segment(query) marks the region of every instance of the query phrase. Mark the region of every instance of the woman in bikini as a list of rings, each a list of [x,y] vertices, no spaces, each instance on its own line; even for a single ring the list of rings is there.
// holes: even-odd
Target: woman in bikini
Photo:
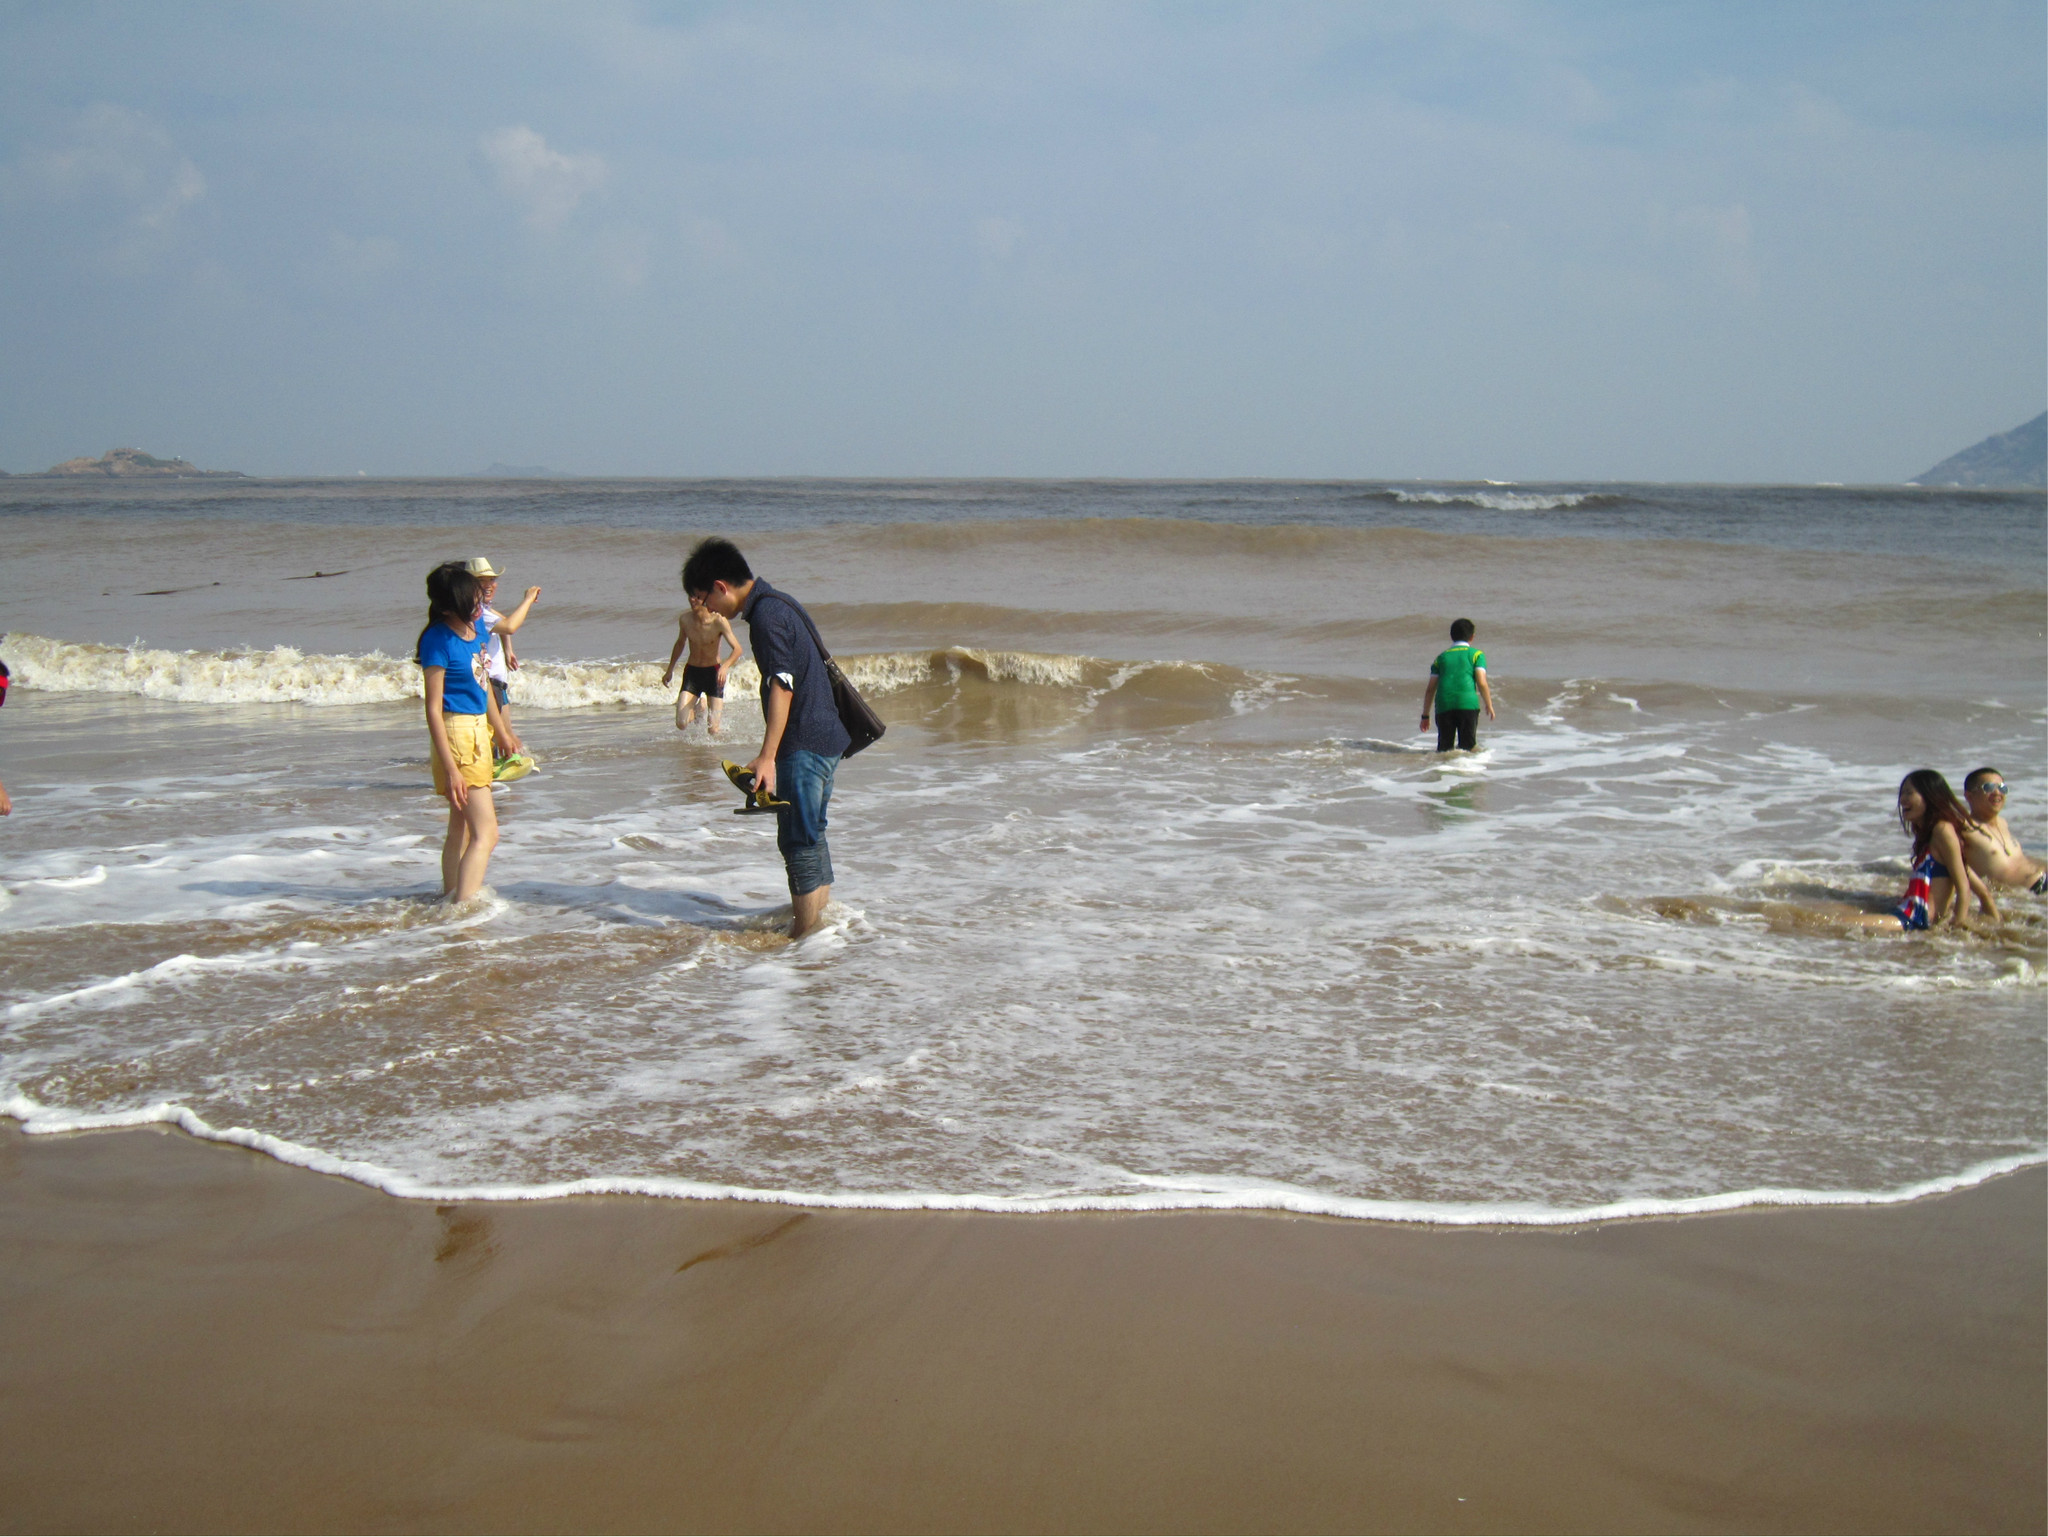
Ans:
[[[2002,920],[1988,887],[1966,864],[1963,839],[1978,827],[1941,774],[1923,767],[1908,774],[1899,786],[1897,808],[1901,828],[1912,841],[1911,865],[1906,892],[1895,909],[1885,914],[1860,914],[1857,921],[1867,926],[1905,934],[1951,923],[1966,928],[1972,892],[1994,924]]]

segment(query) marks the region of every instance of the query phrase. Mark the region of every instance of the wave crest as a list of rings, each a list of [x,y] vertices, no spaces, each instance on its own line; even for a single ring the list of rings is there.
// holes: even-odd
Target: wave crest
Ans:
[[[413,661],[373,652],[365,655],[302,653],[290,647],[195,652],[67,641],[15,633],[6,638],[8,660],[20,685],[48,692],[125,694],[179,703],[349,705],[401,702],[423,697],[423,674]],[[1195,662],[1124,662],[1091,656],[954,646],[839,656],[849,680],[869,697],[966,679],[993,686],[1029,686],[1097,693],[1124,689],[1138,695],[1191,688],[1204,693],[1242,689],[1250,679],[1235,669]],[[674,698],[674,684],[664,687],[659,663],[634,661],[525,662],[516,676],[515,697],[520,708],[559,710],[611,705],[663,706]],[[728,680],[729,696],[749,699],[759,691],[760,673],[751,657],[735,666]]]
[[[304,654],[290,647],[187,652],[143,647],[69,642],[31,635],[11,634],[6,639],[8,661],[18,683],[43,691],[127,694],[179,702],[224,703],[377,703],[421,697],[424,688],[418,665],[374,652],[364,656]]]
[[[1453,492],[1437,491],[1413,491],[1394,488],[1391,495],[1398,503],[1446,506],[1462,504],[1496,511],[1546,511],[1564,508],[1576,508],[1590,501],[1597,503],[1608,499],[1589,493],[1525,493],[1498,491],[1461,490]]]
[[[304,653],[290,647],[187,651],[66,641],[16,633],[6,637],[7,658],[18,682],[27,688],[53,692],[126,694],[180,703],[350,705],[397,702],[423,698],[423,675],[415,661],[373,652],[364,655]],[[672,691],[662,686],[660,665],[641,662],[524,663],[518,674],[517,695],[520,705],[554,710],[606,704],[663,703]],[[733,686],[758,687],[759,675],[749,661],[733,671]]]

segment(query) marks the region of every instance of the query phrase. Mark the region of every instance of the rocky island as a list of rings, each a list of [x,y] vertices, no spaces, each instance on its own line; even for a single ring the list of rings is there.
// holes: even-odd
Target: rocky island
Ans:
[[[2041,488],[2048,483],[2048,412],[2009,432],[1996,434],[1946,460],[1907,483],[1924,486],[1983,488]]]
[[[182,458],[160,459],[136,448],[116,448],[96,458],[73,458],[40,473],[47,476],[135,478],[249,478],[241,471],[203,471]]]

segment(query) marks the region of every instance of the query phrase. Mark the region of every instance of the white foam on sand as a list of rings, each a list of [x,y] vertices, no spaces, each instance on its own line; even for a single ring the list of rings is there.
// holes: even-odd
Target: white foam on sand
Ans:
[[[1268,1181],[1220,1178],[1141,1179],[1145,1193],[1113,1196],[1057,1193],[1014,1195],[904,1191],[861,1193],[789,1190],[678,1179],[590,1178],[531,1185],[432,1185],[365,1161],[343,1158],[247,1128],[213,1127],[184,1107],[166,1102],[128,1111],[79,1115],[53,1110],[16,1093],[0,1101],[0,1114],[15,1120],[27,1135],[50,1135],[169,1125],[198,1139],[246,1148],[294,1166],[352,1180],[402,1199],[441,1202],[547,1200],[598,1195],[757,1202],[828,1209],[908,1211],[969,1211],[1018,1215],[1072,1212],[1265,1211],[1437,1226],[1560,1227],[1633,1219],[1693,1215],[1762,1207],[1838,1207],[1895,1205],[1965,1189],[2020,1169],[2048,1163],[2048,1149],[1984,1162],[1954,1175],[1887,1190],[1854,1191],[1761,1188],[1677,1199],[1633,1199],[1560,1210],[1524,1203],[1451,1204],[1333,1197]]]

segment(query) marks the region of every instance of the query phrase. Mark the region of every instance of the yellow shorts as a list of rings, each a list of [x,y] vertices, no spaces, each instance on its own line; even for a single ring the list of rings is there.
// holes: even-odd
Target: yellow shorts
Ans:
[[[487,715],[443,713],[443,721],[445,734],[463,782],[471,787],[488,787],[493,781],[494,763],[493,740]],[[430,735],[430,754],[434,787],[437,794],[446,795],[449,789],[444,764],[438,752],[432,751]]]

